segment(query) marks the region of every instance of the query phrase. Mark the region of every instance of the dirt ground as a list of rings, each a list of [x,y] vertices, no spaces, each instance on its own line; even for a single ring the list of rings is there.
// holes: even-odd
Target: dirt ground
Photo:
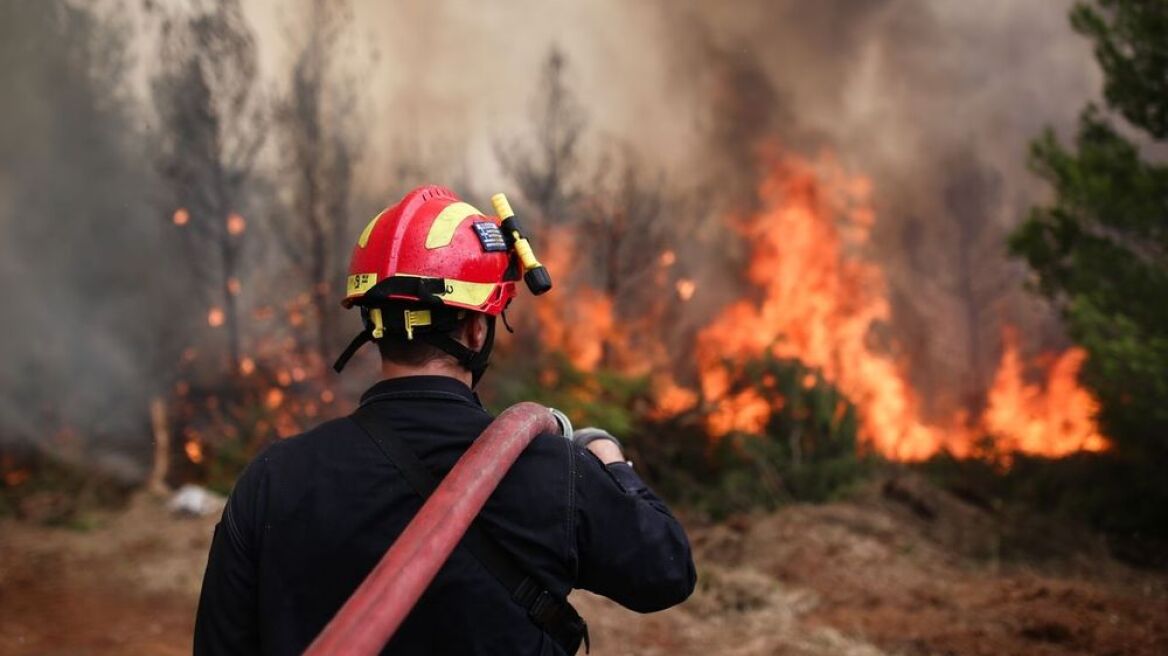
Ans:
[[[689,522],[699,568],[699,591],[684,605],[659,614],[638,615],[585,592],[572,597],[592,628],[593,654],[862,655],[895,654],[1168,654],[1168,576],[1126,568],[1085,547],[1067,556],[1024,565],[999,559],[992,514],[923,488],[910,492],[886,486],[851,502],[816,506],[791,506],[773,514],[741,517],[714,526]],[[215,518],[172,519],[161,501],[142,496],[122,512],[98,516],[87,530],[52,528],[11,520],[0,521],[0,655],[188,654],[199,584]]]

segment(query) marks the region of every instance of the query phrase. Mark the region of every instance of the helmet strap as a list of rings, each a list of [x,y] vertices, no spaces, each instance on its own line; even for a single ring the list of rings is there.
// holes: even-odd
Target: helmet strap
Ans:
[[[493,349],[496,325],[495,317],[487,316],[487,331],[483,346],[480,350],[474,351],[445,333],[430,332],[417,335],[419,339],[455,357],[459,364],[469,370],[472,375],[472,390],[476,387],[489,365],[490,356]]]
[[[370,341],[374,341],[371,330],[365,329],[354,337],[335,362],[333,367],[336,372],[340,373],[347,363],[363,345]]]

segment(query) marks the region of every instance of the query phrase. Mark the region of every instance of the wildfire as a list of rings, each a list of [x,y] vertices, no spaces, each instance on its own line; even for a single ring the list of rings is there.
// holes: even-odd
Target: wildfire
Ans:
[[[541,340],[546,348],[563,354],[575,368],[585,371],[592,371],[600,364],[605,354],[605,346],[616,333],[611,299],[599,292],[584,286],[578,286],[570,298],[563,295],[549,295],[533,306],[541,328]],[[570,271],[574,241],[566,231],[559,231],[549,239],[541,254],[549,271]]]
[[[1097,430],[1093,417],[1097,409],[1097,401],[1086,391],[1077,385],[1076,376],[1087,354],[1080,348],[1071,348],[1055,358],[1045,375],[1045,389],[1025,382],[1015,331],[1007,330],[1004,336],[1005,348],[993,386],[989,393],[989,404],[984,416],[985,430],[999,438],[999,446],[1002,450],[1044,454],[1057,456],[1080,450],[1099,451],[1106,448],[1106,440]]]
[[[724,309],[715,321],[699,333],[697,353],[703,398],[716,403],[707,427],[715,437],[732,431],[761,432],[774,408],[752,389],[730,394],[733,365],[768,352],[777,357],[798,359],[840,390],[858,407],[861,438],[881,453],[895,459],[922,459],[945,447],[962,456],[971,453],[976,438],[987,433],[996,438],[999,450],[1057,456],[1079,449],[1102,449],[1107,444],[1093,422],[1095,402],[1075,381],[1084,353],[1073,349],[1057,357],[1043,387],[1025,383],[1015,342],[1009,340],[984,415],[971,421],[954,420],[943,426],[927,424],[920,416],[919,403],[900,362],[870,346],[870,331],[891,318],[882,271],[856,256],[866,244],[874,218],[868,199],[871,186],[867,179],[847,176],[830,159],[814,163],[792,158],[775,165],[759,191],[764,208],[756,216],[736,225],[754,247],[746,276],[763,293],[761,302],[739,301]],[[817,384],[815,375],[802,381],[806,388]]]
[[[670,377],[670,357],[663,347],[629,342],[637,334],[653,334],[661,322],[661,307],[645,308],[636,316],[615,318],[612,298],[576,281],[571,295],[550,296],[535,305],[544,344],[584,372],[603,366],[634,375],[651,374],[655,418],[672,417],[697,409],[704,413],[708,432],[715,438],[734,432],[761,434],[784,402],[770,379],[742,388],[743,364],[764,355],[799,361],[810,370],[799,382],[806,390],[825,382],[841,391],[856,408],[860,439],[866,446],[890,458],[916,461],[946,449],[962,457],[984,452],[976,448],[983,436],[992,436],[997,454],[1007,460],[1011,451],[1056,456],[1083,449],[1096,451],[1107,447],[1093,420],[1097,403],[1075,381],[1085,353],[1075,348],[1053,357],[1040,382],[1029,382],[1013,334],[1007,335],[1002,359],[980,417],[956,412],[946,421],[926,422],[904,364],[893,355],[895,344],[878,349],[872,335],[892,318],[883,270],[862,258],[876,217],[869,200],[873,185],[865,178],[848,174],[828,156],[816,161],[790,157],[774,161],[759,189],[760,210],[753,216],[728,220],[752,248],[745,276],[757,292],[723,308],[696,336],[697,391],[678,384]],[[574,245],[573,235],[561,228],[552,233],[544,253],[548,268],[571,281]],[[655,259],[658,285],[672,285],[676,303],[692,300],[698,284],[690,278],[670,279],[669,272],[678,260],[673,250],[664,250]],[[542,383],[556,385],[555,374],[544,372]],[[842,402],[837,408],[837,418],[847,407]]]

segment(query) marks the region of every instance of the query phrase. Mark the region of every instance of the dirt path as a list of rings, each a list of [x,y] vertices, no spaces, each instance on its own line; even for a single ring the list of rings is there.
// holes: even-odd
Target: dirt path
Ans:
[[[969,545],[973,535],[952,535],[890,502],[791,507],[777,513],[691,529],[701,578],[695,597],[679,608],[648,616],[635,615],[594,594],[575,593],[572,598],[591,625],[594,654],[856,655],[905,654],[1168,654],[1168,583],[1163,575],[1140,574],[1108,562],[1071,574],[1010,567],[961,554],[951,546],[953,538]],[[189,654],[195,602],[214,519],[172,520],[158,502],[142,498],[124,512],[98,518],[98,526],[86,532],[0,521],[0,654],[23,655]],[[977,530],[977,521],[962,516],[962,530]]]

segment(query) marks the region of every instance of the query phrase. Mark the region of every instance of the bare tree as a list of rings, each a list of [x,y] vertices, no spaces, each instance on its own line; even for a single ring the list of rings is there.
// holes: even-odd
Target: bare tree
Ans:
[[[352,18],[349,3],[312,0],[308,6],[306,37],[298,44],[286,95],[277,103],[275,116],[285,175],[292,191],[289,211],[272,220],[272,229],[293,267],[310,287],[310,301],[316,321],[316,349],[323,357],[332,350],[335,333],[334,280],[343,274],[350,237],[348,233],[353,169],[358,150],[355,121],[356,83],[335,66],[342,37]]]
[[[1000,349],[1000,326],[1006,298],[1014,289],[1016,280],[1015,272],[1002,253],[1004,227],[993,220],[994,213],[1001,206],[1002,184],[999,173],[966,156],[950,158],[948,169],[954,172],[942,192],[952,232],[951,236],[956,264],[949,290],[960,303],[966,338],[968,375],[964,402],[972,416],[977,416],[984,407],[986,390],[991,382],[993,361]]]
[[[540,84],[531,111],[532,147],[524,147],[516,143],[496,148],[497,156],[504,170],[515,182],[537,216],[538,225],[532,225],[537,237],[542,237],[544,228],[548,225],[569,220],[577,197],[574,187],[579,170],[578,144],[586,123],[584,112],[566,83],[567,58],[557,47],[553,47],[545,58],[540,75]]]
[[[635,318],[634,323],[652,323],[666,312],[671,294],[665,287],[670,281],[668,277],[659,275],[662,269],[660,256],[671,248],[668,215],[673,214],[678,205],[667,189],[663,173],[644,173],[647,167],[627,148],[620,148],[600,159],[587,195],[581,198],[573,223],[577,228],[580,250],[587,255],[582,259],[591,265],[585,279],[591,282],[612,301],[614,310],[621,317]],[[601,364],[613,366],[612,344],[606,344]]]
[[[174,220],[185,228],[191,265],[213,307],[221,304],[221,310],[212,310],[208,321],[213,325],[223,324],[227,334],[229,364],[237,372],[241,357],[241,330],[237,296],[242,284],[240,256],[246,230],[244,214],[248,204],[247,190],[265,134],[259,101],[255,39],[237,0],[203,3],[190,14],[162,13],[158,71],[152,81],[153,100],[159,119],[159,170],[176,211]]]

